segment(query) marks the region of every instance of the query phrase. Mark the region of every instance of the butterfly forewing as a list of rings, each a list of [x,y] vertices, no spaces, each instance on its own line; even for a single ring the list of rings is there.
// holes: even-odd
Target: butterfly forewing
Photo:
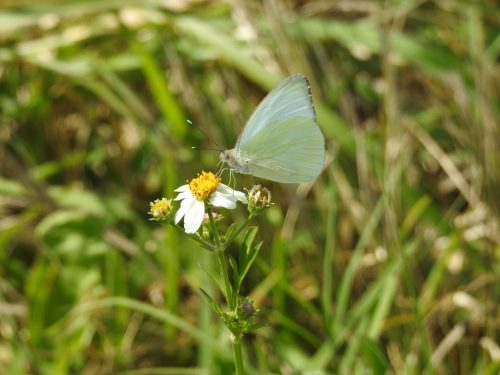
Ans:
[[[222,153],[225,161],[227,158],[234,171],[284,183],[300,183],[310,181],[317,177],[322,171],[324,163],[324,138],[316,122],[308,81],[303,75],[294,75],[284,80],[264,98],[248,121],[241,134],[234,149]]]
[[[294,75],[284,80],[269,93],[262,101],[248,120],[236,144],[235,148],[237,153],[242,149],[244,149],[247,142],[251,140],[255,135],[264,130],[269,124],[297,116],[301,116],[311,118],[315,122],[315,114],[310,94],[309,84],[306,78],[302,75]]]

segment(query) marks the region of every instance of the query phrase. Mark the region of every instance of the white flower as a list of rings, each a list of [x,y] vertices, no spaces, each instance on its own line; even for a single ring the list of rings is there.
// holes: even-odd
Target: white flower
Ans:
[[[247,199],[244,193],[232,189],[225,185],[220,183],[220,178],[212,173],[203,172],[198,177],[190,181],[189,184],[184,185],[175,190],[178,194],[174,200],[181,200],[181,205],[175,216],[175,223],[178,223],[184,216],[184,228],[186,233],[195,233],[201,225],[205,214],[205,202],[217,207],[223,207],[229,209],[235,209],[237,200],[247,204]]]

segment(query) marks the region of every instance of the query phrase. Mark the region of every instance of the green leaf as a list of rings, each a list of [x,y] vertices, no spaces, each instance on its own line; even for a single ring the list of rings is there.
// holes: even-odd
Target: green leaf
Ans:
[[[252,81],[264,88],[269,89],[279,81],[279,76],[271,73],[260,63],[257,61],[253,55],[233,38],[229,37],[228,33],[198,18],[187,16],[183,16],[172,19],[179,34],[186,38],[194,39],[205,45],[210,47],[220,61],[233,68]]]
[[[234,275],[239,275],[239,273],[238,264],[237,264],[235,259],[231,256],[229,256],[228,259],[234,273]]]
[[[235,227],[235,223],[232,223],[228,228],[224,236],[224,239],[226,242],[229,237],[230,239],[234,231]]]
[[[212,273],[212,271],[207,268],[205,264],[200,263],[199,265],[202,270],[212,279],[222,293],[223,293],[226,291],[224,290],[222,281],[219,276]]]
[[[244,239],[242,245],[242,250],[240,253],[239,261],[240,267],[239,266],[240,269],[244,268],[243,266],[245,263],[249,254],[249,251],[255,238],[258,231],[258,227],[252,226],[246,231]]]
[[[385,374],[389,368],[389,364],[385,356],[378,346],[376,342],[365,337],[361,337],[361,353],[363,358],[373,374]]]
[[[240,254],[240,261],[239,272],[237,281],[238,289],[249,270],[250,267],[254,261],[262,245],[262,242],[260,242],[256,245],[252,246],[258,231],[258,227],[251,227],[246,231],[245,237],[243,241],[242,250]]]
[[[20,195],[25,194],[26,190],[24,186],[19,182],[14,180],[6,179],[2,177],[0,177],[0,194],[4,195],[16,195],[16,196]]]
[[[164,119],[171,127],[174,133],[180,138],[184,137],[187,132],[187,128],[185,125],[186,116],[176,97],[169,87],[164,73],[151,53],[140,43],[133,43],[132,48],[141,61],[144,74],[149,85],[154,98]]]
[[[200,287],[201,288],[199,288],[203,295],[207,298],[211,305],[214,309],[217,314],[222,318],[224,316],[224,312],[221,306],[216,302],[213,299],[205,290]]]
[[[249,249],[251,246],[256,236],[258,231],[258,227],[254,226],[253,226],[249,228],[246,233],[243,241],[243,245],[245,249]]]
[[[265,327],[269,325],[267,322],[260,322],[258,323],[250,324],[247,329],[246,332],[252,332],[258,329]]]
[[[245,262],[240,270],[240,272],[238,280],[238,286],[242,284],[241,283],[245,277],[260,250],[262,246],[263,242],[261,240],[256,246],[251,249],[249,255],[246,257]]]

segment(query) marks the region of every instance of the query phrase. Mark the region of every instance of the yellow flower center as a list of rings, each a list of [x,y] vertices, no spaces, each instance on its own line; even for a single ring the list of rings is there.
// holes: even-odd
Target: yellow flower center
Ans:
[[[210,172],[203,172],[196,178],[192,179],[189,183],[189,187],[193,195],[199,200],[205,201],[209,198],[212,193],[216,191],[221,179],[217,176]]]

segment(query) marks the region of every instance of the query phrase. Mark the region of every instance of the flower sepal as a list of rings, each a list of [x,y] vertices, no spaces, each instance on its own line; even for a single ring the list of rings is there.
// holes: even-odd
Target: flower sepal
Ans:
[[[228,328],[235,337],[240,337],[265,325],[261,323],[257,323],[256,320],[259,315],[259,310],[254,307],[254,301],[249,297],[248,296],[239,299],[239,303],[235,311],[223,312],[222,319]]]
[[[266,325],[264,322],[255,322],[259,315],[260,311],[254,307],[254,301],[249,297],[240,298],[238,305],[234,311],[224,311],[223,307],[218,303],[204,290],[201,287],[200,290],[207,299],[217,315],[219,316],[227,327],[235,337],[240,337],[245,334],[253,331]]]

